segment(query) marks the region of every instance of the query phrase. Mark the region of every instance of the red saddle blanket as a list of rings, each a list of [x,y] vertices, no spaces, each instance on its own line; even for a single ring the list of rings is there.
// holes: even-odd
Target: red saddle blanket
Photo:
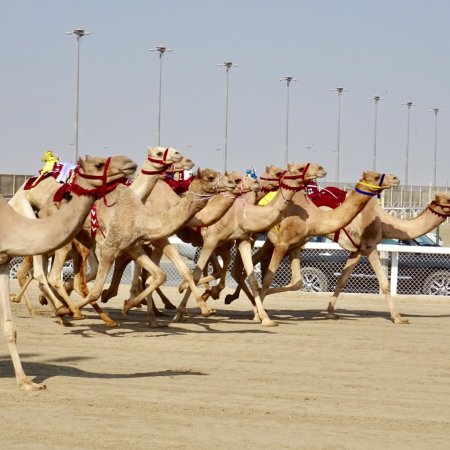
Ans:
[[[346,191],[342,190],[339,188],[331,186],[320,190],[315,190],[311,193],[307,193],[308,197],[312,200],[315,205],[319,207],[324,206],[334,209],[344,202],[347,194]]]
[[[187,191],[188,190],[190,185],[193,180],[193,176],[185,180],[175,180],[171,178],[165,176],[164,181],[171,187],[173,191],[179,195],[180,195]]]
[[[42,172],[37,176],[32,177],[27,180],[24,186],[24,190],[29,190],[39,184],[42,180],[47,178],[47,177],[51,176],[56,179],[57,179],[62,169],[63,165],[58,163],[53,166],[53,168],[51,171],[42,173]]]

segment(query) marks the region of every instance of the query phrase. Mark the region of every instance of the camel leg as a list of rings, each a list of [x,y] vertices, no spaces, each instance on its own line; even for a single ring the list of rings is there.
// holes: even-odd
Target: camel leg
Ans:
[[[70,243],[55,251],[54,260],[48,277],[48,281],[51,286],[61,298],[64,303],[68,306],[74,319],[80,320],[86,318],[81,313],[76,303],[69,296],[65,288],[63,280],[61,280],[61,275],[63,267],[69,253],[72,249],[72,244]]]
[[[103,250],[101,256],[98,271],[93,286],[88,295],[81,304],[77,305],[80,309],[89,304],[91,305],[108,327],[113,327],[117,326],[117,322],[111,319],[101,308],[96,302],[101,295],[108,274],[117,255],[117,250],[108,248]],[[58,315],[59,316],[67,315],[67,309],[61,308]]]
[[[301,275],[300,254],[300,248],[296,247],[289,250],[288,254],[289,252],[291,271],[291,277],[290,281],[286,286],[282,286],[274,288],[269,288],[266,293],[265,296],[277,293],[300,290],[303,286],[303,283]]]
[[[209,258],[216,247],[217,243],[213,241],[209,242],[204,242],[204,245],[201,250],[199,258],[192,274],[193,279],[195,284],[198,285],[201,276],[204,268],[208,262]],[[174,317],[173,322],[181,322],[184,320],[184,316],[186,309],[187,303],[191,293],[191,289],[192,288],[188,287]],[[186,280],[185,283],[188,284]]]
[[[225,282],[227,273],[231,262],[231,254],[232,242],[229,242],[230,245],[225,245],[221,246],[219,253],[221,257],[223,262],[223,266],[219,269],[219,281],[217,285],[212,287],[210,291],[210,294],[214,300],[220,299],[219,298],[221,291],[225,288],[226,284]],[[208,299],[203,296],[201,297],[205,300]]]
[[[387,276],[382,267],[378,252],[376,249],[371,249],[367,256],[370,263],[377,277],[380,287],[386,298],[388,302],[391,316],[391,320],[396,324],[407,324],[410,322],[408,320],[403,318],[397,310],[394,303],[392,296],[390,292],[390,284]]]
[[[151,259],[155,264],[159,265],[161,259],[165,248],[161,248],[158,241],[156,241],[151,251]],[[170,310],[176,310],[176,307],[161,290],[160,288],[157,288],[157,291],[164,305],[165,309]],[[176,263],[175,266],[182,276],[183,275],[186,280],[186,278],[183,273],[185,269],[191,277],[191,272],[184,263],[183,260],[177,267]],[[174,246],[176,255],[175,257],[179,257],[179,260],[182,260],[176,248]],[[166,243],[170,245],[168,240],[162,240],[161,242]],[[171,258],[168,254],[167,257]]]
[[[127,254],[121,255],[115,260],[113,274],[112,278],[111,283],[108,289],[104,290],[101,295],[101,302],[105,303],[111,298],[117,296],[118,290],[123,273],[127,265],[131,262],[131,258]]]
[[[150,327],[160,327],[162,326],[160,322],[156,320],[153,305],[152,292],[166,281],[166,273],[150,259],[141,247],[128,251],[138,265],[139,264],[143,269],[148,271],[151,275],[147,280],[145,289],[136,297],[125,301],[123,307],[123,313],[126,315],[132,307],[135,307],[139,305],[143,299],[147,298],[147,317]]]
[[[30,272],[33,266],[33,260],[32,256],[26,256],[23,260],[17,273],[17,279],[21,289],[17,295],[11,296],[11,301],[18,303],[21,301],[22,295],[24,298],[30,315],[40,315],[40,311],[34,308],[30,298],[27,291],[27,287],[28,287],[33,278]]]
[[[269,289],[274,277],[277,270],[283,258],[287,252],[289,247],[288,244],[282,242],[275,244],[274,248],[268,269],[264,276],[262,286],[260,293],[261,299],[263,301]]]
[[[38,390],[45,389],[45,385],[38,384],[31,381],[26,375],[22,366],[16,343],[17,334],[13,320],[9,297],[9,263],[0,264],[0,314],[3,327],[3,331],[14,367],[16,379],[21,390],[33,391]]]
[[[252,259],[251,249],[251,245],[249,241],[240,241],[238,244],[238,249],[240,253],[247,276],[249,280],[249,285],[256,304],[255,311],[255,318],[258,317],[261,322],[262,326],[274,326],[278,324],[271,320],[268,315],[263,306],[261,297],[260,297],[258,281],[254,269]]]
[[[349,279],[351,274],[362,256],[359,252],[351,252],[347,260],[340,276],[337,282],[335,290],[331,299],[328,305],[327,319],[338,319],[339,317],[335,312],[335,306],[341,291],[344,289]]]
[[[87,285],[88,261],[91,267],[98,264],[94,251],[91,251],[92,243],[86,244],[81,242],[77,239],[74,239],[72,243],[75,250],[73,256],[74,271],[73,288],[80,296],[85,297],[88,295],[89,291]]]

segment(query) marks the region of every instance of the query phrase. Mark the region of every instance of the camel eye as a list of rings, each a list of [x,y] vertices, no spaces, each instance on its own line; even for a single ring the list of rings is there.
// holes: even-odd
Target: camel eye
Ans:
[[[213,176],[209,176],[208,179],[210,181],[214,181],[215,179],[215,177]]]
[[[280,177],[282,173],[281,171],[278,171],[275,173],[276,177]]]
[[[238,178],[234,181],[238,184],[242,182],[242,179],[240,178]]]
[[[94,166],[99,170],[100,170],[104,168],[105,164],[106,163],[98,163]]]
[[[163,152],[162,151],[158,151],[157,154],[157,156],[163,156]]]

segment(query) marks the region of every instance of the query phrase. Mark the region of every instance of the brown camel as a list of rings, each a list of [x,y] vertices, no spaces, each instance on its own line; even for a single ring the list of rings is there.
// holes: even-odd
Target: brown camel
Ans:
[[[22,390],[36,390],[45,388],[45,386],[34,383],[26,376],[22,367],[16,344],[16,333],[13,321],[9,298],[9,257],[16,256],[43,254],[53,251],[71,240],[81,227],[96,198],[103,196],[112,184],[125,176],[130,176],[136,169],[136,165],[127,157],[97,158],[88,156],[79,161],[79,168],[76,174],[72,196],[62,203],[61,207],[55,215],[44,219],[32,219],[18,214],[0,195],[0,308],[3,328],[14,367],[16,378]]]
[[[35,265],[34,276],[40,281],[40,285],[45,296],[50,299],[57,308],[67,305],[71,311],[74,318],[79,319],[84,318],[77,306],[71,299],[61,279],[61,272],[65,261],[71,251],[74,262],[74,289],[83,297],[88,294],[86,276],[87,261],[93,241],[91,237],[91,224],[94,219],[92,215],[86,219],[83,229],[74,241],[57,250],[48,280],[41,264]],[[130,186],[139,197],[145,201],[158,179],[164,176],[166,170],[174,164],[180,162],[183,157],[178,150],[173,148],[155,147],[148,147],[147,156],[138,175]],[[17,194],[21,203],[30,202],[35,210],[40,211],[40,215],[49,215],[55,212],[55,205],[50,201],[44,206],[47,196],[46,192],[54,190],[60,185],[51,177],[45,186],[36,185],[37,192],[24,191]],[[94,279],[97,267],[97,259],[91,255],[91,275]],[[20,292],[24,292],[29,279],[23,287]],[[47,282],[52,288],[46,288]],[[14,301],[20,300],[20,295]]]
[[[93,286],[88,295],[79,307],[95,303],[100,296],[109,270],[116,259],[123,252],[127,253],[140,265],[152,275],[148,280],[148,284],[146,288],[138,298],[127,300],[122,311],[126,314],[130,308],[148,296],[165,281],[165,273],[155,264],[150,260],[142,246],[151,242],[171,235],[187,222],[191,217],[204,207],[211,196],[224,189],[222,183],[229,181],[219,173],[210,169],[198,170],[196,179],[191,183],[189,190],[176,207],[156,216],[149,215],[147,208],[133,190],[126,187],[120,187],[108,195],[105,202],[96,202],[99,225],[103,233],[96,233],[97,251],[99,258],[99,269]],[[148,308],[148,318],[151,326],[159,326],[158,322],[154,318],[152,308]],[[102,312],[101,317],[108,326],[115,326],[116,322],[112,321],[106,314]],[[68,315],[70,311],[63,307],[58,311],[58,315]]]
[[[315,164],[298,164],[289,164],[280,181],[280,187],[274,199],[267,206],[259,206],[246,202],[235,202],[223,217],[213,225],[202,229],[203,245],[199,259],[193,273],[194,279],[197,283],[204,281],[199,279],[211,255],[216,248],[228,241],[237,241],[237,246],[241,255],[247,275],[250,279],[250,286],[255,300],[257,312],[262,319],[262,323],[269,326],[275,324],[268,316],[263,307],[259,297],[259,289],[258,282],[253,269],[251,254],[251,233],[265,231],[271,228],[281,220],[296,191],[300,190],[305,182],[326,174],[322,167]],[[175,316],[174,321],[182,321],[190,292],[188,288]]]
[[[327,318],[337,320],[338,316],[335,312],[335,306],[340,293],[345,287],[352,272],[362,256],[366,256],[376,275],[381,289],[388,302],[392,321],[396,324],[405,324],[409,321],[403,318],[396,309],[390,290],[390,283],[382,267],[377,249],[377,245],[384,239],[394,238],[401,239],[412,239],[427,233],[445,221],[450,215],[450,196],[446,194],[436,194],[435,198],[420,215],[413,219],[405,220],[394,217],[382,208],[376,199],[371,199],[364,209],[339,233],[338,242],[342,248],[351,252],[339,278],[331,300],[328,306]]]

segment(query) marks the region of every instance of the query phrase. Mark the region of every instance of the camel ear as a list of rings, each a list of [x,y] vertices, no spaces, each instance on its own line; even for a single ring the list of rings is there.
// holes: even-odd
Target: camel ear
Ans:
[[[196,177],[198,178],[200,175],[201,170],[200,167],[197,169],[197,172]]]

